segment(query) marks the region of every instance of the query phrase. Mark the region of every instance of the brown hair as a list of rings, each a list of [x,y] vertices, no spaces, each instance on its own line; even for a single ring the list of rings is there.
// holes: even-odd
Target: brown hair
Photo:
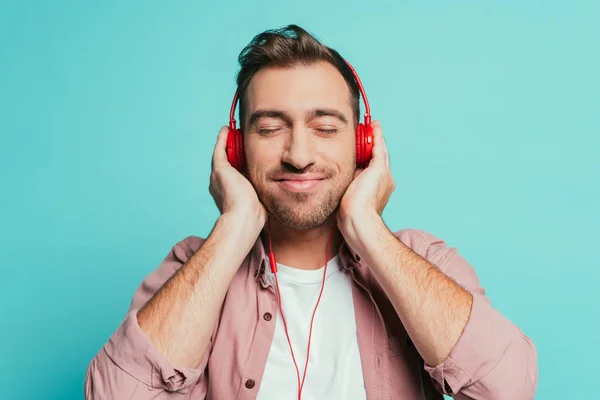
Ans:
[[[241,52],[238,58],[241,69],[237,75],[237,82],[239,97],[239,104],[240,128],[245,125],[245,93],[252,78],[257,71],[266,66],[291,67],[299,65],[308,65],[320,61],[326,61],[333,65],[342,75],[349,87],[351,94],[351,101],[354,117],[354,125],[358,124],[359,112],[359,88],[351,70],[337,51],[324,45],[317,39],[305,30],[296,25],[289,25],[283,28],[268,30],[256,35],[252,40]]]

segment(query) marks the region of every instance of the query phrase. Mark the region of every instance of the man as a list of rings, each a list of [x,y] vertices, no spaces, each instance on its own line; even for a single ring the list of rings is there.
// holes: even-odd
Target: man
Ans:
[[[86,375],[85,394],[88,399],[327,399],[442,399],[441,392],[457,399],[532,399],[537,385],[537,355],[533,343],[521,330],[492,307],[473,269],[455,250],[429,233],[409,228],[392,234],[380,216],[395,186],[380,123],[374,120],[372,159],[366,168],[356,168],[355,132],[359,117],[359,87],[340,55],[295,25],[257,35],[240,55],[241,70],[237,78],[246,169],[240,173],[230,163],[226,153],[228,126],[220,131],[213,154],[210,191],[221,213],[207,239],[191,236],[176,244],[159,267],[146,278],[134,295],[130,310],[121,325],[92,361]]]

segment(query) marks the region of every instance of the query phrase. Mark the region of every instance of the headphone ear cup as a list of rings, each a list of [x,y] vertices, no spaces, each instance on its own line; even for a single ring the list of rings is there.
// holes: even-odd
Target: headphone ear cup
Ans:
[[[356,134],[356,168],[363,168],[364,162],[364,148],[363,144],[364,140],[363,141],[365,127],[363,123],[359,123],[357,127]]]
[[[243,147],[243,134],[241,130],[237,130],[237,134],[236,137],[238,141],[237,152],[237,157],[239,161],[239,166],[238,171],[243,174],[245,169],[245,157]]]
[[[363,141],[364,145],[363,149],[364,161],[364,169],[368,166],[370,161],[372,157],[372,150],[374,143],[373,130],[372,126],[369,124],[364,126],[364,132]]]
[[[228,160],[233,167],[240,172],[243,172],[244,168],[243,146],[242,133],[240,129],[230,130],[227,137],[227,154]]]
[[[371,125],[366,125],[360,122],[357,127],[356,136],[356,164],[357,168],[366,168],[371,160],[373,143],[373,131]]]

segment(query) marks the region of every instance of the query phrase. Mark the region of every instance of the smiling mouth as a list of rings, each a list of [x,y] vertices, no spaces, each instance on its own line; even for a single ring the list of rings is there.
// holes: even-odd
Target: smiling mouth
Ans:
[[[324,178],[319,179],[301,179],[297,180],[293,179],[286,180],[288,179],[276,180],[276,181],[279,186],[285,190],[293,192],[305,192],[313,190],[319,186],[324,180]]]

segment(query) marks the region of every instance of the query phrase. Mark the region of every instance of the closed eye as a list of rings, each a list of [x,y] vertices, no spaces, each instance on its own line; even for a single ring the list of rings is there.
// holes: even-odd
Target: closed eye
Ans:
[[[338,129],[334,128],[329,129],[319,128],[318,127],[317,131],[324,134],[334,134],[338,132]]]
[[[275,132],[279,130],[279,128],[259,128],[257,131],[258,134],[263,135],[267,135]]]

